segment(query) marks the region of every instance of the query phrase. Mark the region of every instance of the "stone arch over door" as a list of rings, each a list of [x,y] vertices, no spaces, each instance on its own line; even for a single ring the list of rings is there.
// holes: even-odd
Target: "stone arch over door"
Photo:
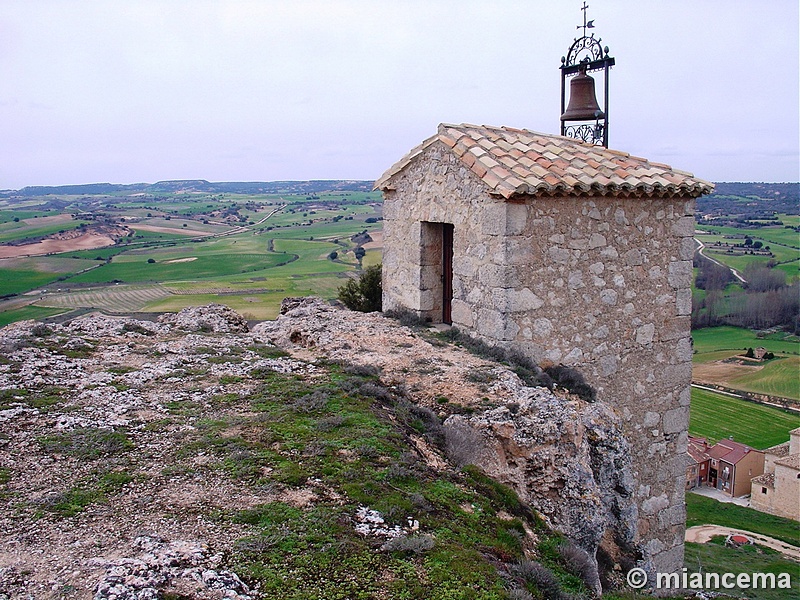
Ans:
[[[453,251],[454,225],[449,223],[422,221],[420,232],[420,265],[421,293],[420,312],[422,317],[433,323],[452,323],[452,318],[451,310],[453,293]]]

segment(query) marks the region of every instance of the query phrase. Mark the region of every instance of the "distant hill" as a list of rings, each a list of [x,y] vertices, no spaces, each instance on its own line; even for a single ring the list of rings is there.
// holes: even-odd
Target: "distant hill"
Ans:
[[[7,190],[0,192],[0,196],[10,197],[15,196],[33,197],[51,195],[95,195],[129,193],[168,193],[191,192],[252,194],[299,193],[307,194],[333,190],[350,191],[371,191],[374,181],[353,180],[274,181],[270,182],[211,182],[204,180],[171,180],[157,182],[152,184],[146,183],[124,184],[98,183],[56,186],[28,186],[18,190]]]
[[[715,183],[715,192],[697,199],[697,212],[702,215],[739,215],[744,218],[756,219],[770,216],[774,213],[791,214],[800,214],[800,184],[795,182],[791,183],[726,182]]]

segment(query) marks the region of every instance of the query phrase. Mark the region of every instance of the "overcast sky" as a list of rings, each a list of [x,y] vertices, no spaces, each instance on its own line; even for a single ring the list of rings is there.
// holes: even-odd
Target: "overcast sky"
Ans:
[[[434,133],[439,122],[505,125],[553,134],[559,131],[560,60],[579,32],[581,0],[251,0],[0,0],[0,189],[93,182],[131,183],[175,179],[250,181],[325,179],[374,179],[416,144]],[[595,34],[617,60],[610,77],[610,147],[686,170],[710,181],[799,181],[798,0],[587,0]]]

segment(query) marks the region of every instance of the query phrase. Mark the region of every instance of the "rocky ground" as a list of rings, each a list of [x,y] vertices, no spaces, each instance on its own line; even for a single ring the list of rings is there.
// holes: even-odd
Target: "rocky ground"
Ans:
[[[246,585],[229,557],[239,541],[253,534],[253,523],[225,516],[274,503],[302,508],[318,502],[341,504],[342,492],[316,477],[270,481],[271,467],[259,466],[247,486],[236,477],[252,444],[220,456],[219,445],[259,436],[251,397],[269,372],[309,381],[322,376],[328,363],[357,365],[362,371],[380,373],[381,388],[409,399],[443,419],[458,412],[460,429],[471,421],[484,438],[503,421],[515,422],[512,412],[487,417],[499,406],[512,406],[516,415],[522,391],[530,401],[530,390],[506,367],[414,331],[380,315],[355,313],[314,300],[289,303],[278,321],[261,323],[250,329],[242,317],[220,305],[189,309],[153,322],[93,314],[63,324],[15,323],[0,332],[0,599],[54,598],[230,598],[244,600],[262,596],[258,585]],[[406,435],[411,449],[431,473],[452,468],[443,451],[412,431]],[[597,431],[598,411],[572,427],[568,453],[574,460],[576,436],[589,454],[585,431]],[[581,414],[585,404],[562,393],[562,419]],[[495,470],[506,473],[511,484],[524,475],[503,465]],[[399,533],[414,533],[420,525],[412,517]],[[354,528],[364,526],[358,511],[347,517]],[[584,487],[593,474],[588,465],[582,481],[565,484]],[[557,443],[563,432],[530,443]],[[589,503],[600,507],[605,502],[598,491]],[[432,537],[420,537],[420,547],[433,546]],[[264,453],[280,445],[263,443]],[[343,461],[349,460],[348,450],[339,450]],[[581,460],[590,465],[588,453]]]

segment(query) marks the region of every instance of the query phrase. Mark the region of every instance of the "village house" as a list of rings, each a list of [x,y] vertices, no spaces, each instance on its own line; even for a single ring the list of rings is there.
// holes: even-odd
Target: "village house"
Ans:
[[[705,438],[689,436],[687,451],[686,491],[707,484],[708,478],[708,469],[710,457],[706,454],[709,447]]]
[[[765,453],[729,439],[721,440],[712,446],[707,443],[706,439],[690,436],[687,451],[690,461],[686,471],[687,489],[690,489],[689,482],[691,476],[695,478],[693,487],[705,485],[715,488],[733,497],[745,496],[751,493],[751,479],[765,472]]]
[[[764,473],[752,479],[752,486],[751,505],[754,509],[771,514],[789,518],[800,521],[800,428],[790,431],[790,441],[769,448],[764,451],[765,457]]]
[[[433,323],[449,323],[493,345],[521,352],[540,364],[561,364],[578,369],[602,399],[620,414],[632,449],[638,508],[637,541],[656,571],[669,572],[682,566],[685,519],[684,495],[692,347],[690,331],[692,260],[694,252],[694,199],[713,190],[712,184],[662,164],[570,138],[505,127],[442,124],[437,132],[398,161],[374,184],[384,195],[383,310],[410,312]]]

